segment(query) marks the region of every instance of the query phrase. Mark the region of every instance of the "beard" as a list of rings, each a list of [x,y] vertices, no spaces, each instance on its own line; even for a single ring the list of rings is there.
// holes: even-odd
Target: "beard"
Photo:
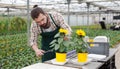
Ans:
[[[50,27],[50,23],[48,19],[49,19],[47,16],[47,22],[40,26],[45,29],[46,29]]]

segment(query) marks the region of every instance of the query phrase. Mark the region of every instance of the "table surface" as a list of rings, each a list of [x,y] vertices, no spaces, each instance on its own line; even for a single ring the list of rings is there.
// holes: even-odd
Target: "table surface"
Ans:
[[[102,60],[98,60],[100,61],[98,63],[97,61],[91,62],[85,65],[77,65],[69,63],[69,62],[64,65],[64,66],[77,68],[80,69],[97,69],[103,65],[104,63],[105,62],[109,60],[111,57],[112,59],[112,55],[113,57],[117,51],[117,49],[115,48],[110,48],[109,51],[109,56],[106,58]],[[52,61],[46,61],[45,63],[50,64],[54,65],[50,62]]]
[[[104,63],[105,62],[109,60],[111,57],[112,59],[112,55],[113,57],[117,51],[118,50],[113,48],[109,50],[109,56],[105,59],[100,61],[103,61],[101,62],[96,62],[98,61],[91,62],[85,65],[77,65],[70,63],[69,62],[62,66],[60,65],[52,64],[50,60],[45,62],[46,63],[38,63],[22,68],[23,69],[97,69],[103,65]]]
[[[49,64],[41,63],[37,63],[23,68],[21,69],[76,69],[78,68],[74,68],[62,66],[58,66]]]
[[[91,62],[85,65],[78,65],[74,64],[67,62],[69,63],[67,63],[64,65],[62,66],[69,67],[79,69],[89,69],[87,68],[92,69],[97,69],[103,65],[103,63],[97,62]],[[45,62],[47,64],[57,65],[58,64],[53,64],[49,61]]]
[[[109,51],[109,56],[106,58],[100,61],[104,62],[108,61],[110,59],[114,56],[118,49],[116,48],[110,48]]]

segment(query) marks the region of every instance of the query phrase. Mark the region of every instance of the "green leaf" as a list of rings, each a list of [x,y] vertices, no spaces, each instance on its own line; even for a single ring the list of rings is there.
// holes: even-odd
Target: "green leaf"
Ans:
[[[57,44],[55,43],[50,46],[51,47],[53,47]]]
[[[60,33],[58,33],[53,37],[56,38],[60,36]]]
[[[62,46],[61,46],[59,51],[61,52],[65,52],[66,47]]]
[[[58,44],[55,45],[55,50],[58,50],[60,47],[60,45]]]
[[[63,44],[65,46],[69,46],[70,44],[70,42],[68,41],[64,41]]]
[[[58,44],[61,44],[63,42],[63,38],[59,38],[58,40]]]
[[[50,45],[56,42],[56,40],[53,40],[50,44]]]

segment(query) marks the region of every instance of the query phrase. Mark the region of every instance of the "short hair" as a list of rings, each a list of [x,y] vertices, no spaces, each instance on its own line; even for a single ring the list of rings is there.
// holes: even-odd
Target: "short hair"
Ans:
[[[31,16],[34,21],[35,18],[39,18],[38,17],[40,13],[44,15],[45,15],[45,13],[43,9],[39,7],[34,7],[32,11],[31,12]]]

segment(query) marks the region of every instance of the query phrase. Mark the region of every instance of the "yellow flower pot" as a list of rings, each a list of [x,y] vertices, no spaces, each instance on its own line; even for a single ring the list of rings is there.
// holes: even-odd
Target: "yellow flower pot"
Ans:
[[[65,62],[66,60],[66,53],[56,53],[56,61],[59,62]]]
[[[86,62],[88,58],[87,54],[88,56],[88,53],[79,53],[77,54],[78,62]]]

